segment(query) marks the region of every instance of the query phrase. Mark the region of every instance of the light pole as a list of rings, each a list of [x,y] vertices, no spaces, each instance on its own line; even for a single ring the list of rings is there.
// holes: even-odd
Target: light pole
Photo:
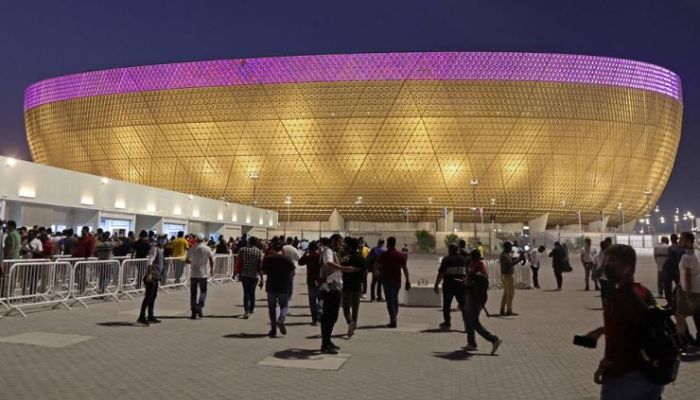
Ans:
[[[493,208],[490,213],[489,220],[490,218],[491,227],[489,231],[489,254],[491,254],[493,248],[492,245],[492,237],[495,227],[495,216]],[[491,198],[490,201],[490,205],[494,208],[495,208],[496,200],[495,198]]]
[[[286,196],[286,198],[284,202],[286,204],[287,208],[287,220],[285,224],[284,233],[285,238],[287,235],[287,229],[290,222],[290,209],[292,202],[292,196]]]
[[[474,221],[473,225],[474,235],[474,244],[476,247],[477,239],[477,232],[476,223],[477,217],[476,213],[478,212],[476,205],[476,189],[479,183],[478,179],[471,179],[470,181],[470,185],[472,189],[472,202],[474,213]]]
[[[362,213],[363,197],[361,196],[357,196],[357,198],[354,205],[358,206],[360,213],[358,232],[358,236],[361,235],[362,229],[362,220],[364,216]]]
[[[649,234],[650,228],[649,222],[650,212],[650,195],[652,194],[652,190],[650,188],[646,188],[643,192],[646,198],[646,211],[645,220],[647,227],[646,232],[642,232],[642,247],[646,247],[645,244],[645,234]],[[643,224],[642,226],[642,231],[643,229]]]
[[[254,187],[253,188],[252,206],[257,206],[256,189],[257,181],[260,177],[259,172],[255,171],[251,171],[253,172],[250,172],[249,177],[253,182]]]

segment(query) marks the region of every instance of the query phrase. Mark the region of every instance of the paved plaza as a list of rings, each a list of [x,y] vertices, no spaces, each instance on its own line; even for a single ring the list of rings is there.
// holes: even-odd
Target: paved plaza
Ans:
[[[158,295],[156,313],[164,323],[143,327],[134,324],[141,300],[91,304],[86,310],[77,304],[70,312],[62,309],[30,312],[28,317],[10,316],[0,320],[0,399],[118,399],[137,398],[160,399],[284,399],[321,397],[339,399],[596,399],[599,389],[591,378],[604,349],[601,342],[595,351],[572,345],[572,337],[602,325],[602,313],[596,292],[583,292],[583,271],[577,261],[574,272],[566,275],[562,292],[551,291],[555,286],[552,270],[547,262],[541,272],[542,290],[517,290],[514,304],[519,316],[482,318],[485,326],[505,340],[497,356],[489,356],[490,345],[478,337],[479,351],[467,354],[459,349],[467,341],[456,313],[453,317],[453,332],[440,332],[441,312],[435,308],[401,308],[398,330],[381,329],[388,322],[385,303],[361,303],[358,330],[351,340],[342,335],[347,327],[341,315],[333,339],[342,348],[337,356],[320,356],[320,328],[311,327],[303,276],[297,276],[287,336],[271,339],[266,336],[269,328],[265,302],[258,300],[255,314],[248,320],[242,319],[242,288],[238,283],[211,287],[203,320],[189,321],[189,292],[181,289]],[[700,393],[700,356],[689,355],[682,365],[677,383],[667,387],[664,399],[696,399]],[[409,264],[413,282],[423,278],[433,282],[437,260],[435,256],[411,256]],[[655,271],[650,257],[641,258],[637,278],[650,288],[655,287]],[[500,291],[492,289],[487,309],[495,313],[499,308]]]

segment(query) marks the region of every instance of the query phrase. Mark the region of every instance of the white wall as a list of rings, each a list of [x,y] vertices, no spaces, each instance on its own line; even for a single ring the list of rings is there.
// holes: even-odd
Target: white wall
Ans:
[[[132,219],[136,215],[178,219],[205,224],[211,223],[215,231],[228,224],[253,226],[264,230],[270,227],[277,227],[278,212],[196,196],[110,179],[105,181],[100,177],[0,156],[0,200],[6,200],[8,209],[6,217],[16,219],[20,225],[49,225],[58,223],[72,226],[87,225],[96,227],[100,221],[98,213],[130,215]]]

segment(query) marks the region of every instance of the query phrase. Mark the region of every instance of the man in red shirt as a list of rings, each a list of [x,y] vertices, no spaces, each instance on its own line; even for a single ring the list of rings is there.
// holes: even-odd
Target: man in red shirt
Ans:
[[[591,332],[587,336],[596,339],[605,334],[605,355],[594,375],[594,382],[602,385],[601,399],[660,399],[664,386],[649,383],[639,369],[639,345],[636,340],[638,331],[642,326],[646,311],[639,299],[649,304],[653,303],[653,297],[650,291],[640,284],[633,282],[636,262],[636,253],[632,247],[625,245],[615,245],[607,248],[605,273],[611,288],[608,299],[604,306],[604,326]]]
[[[81,231],[81,236],[76,243],[73,252],[72,257],[77,258],[87,258],[93,256],[95,245],[95,239],[90,233],[90,227],[84,226]],[[76,282],[78,286],[78,291],[81,295],[87,286],[87,276],[85,268],[76,268],[75,272],[76,276]]]
[[[408,271],[406,264],[406,256],[402,253],[396,250],[396,237],[389,237],[387,240],[387,250],[379,256],[376,262],[376,266],[379,273],[382,277],[388,313],[390,318],[390,322],[386,327],[393,328],[397,328],[397,318],[399,307],[398,295],[401,287],[401,270],[406,277],[405,290],[410,290],[411,285],[410,283]]]

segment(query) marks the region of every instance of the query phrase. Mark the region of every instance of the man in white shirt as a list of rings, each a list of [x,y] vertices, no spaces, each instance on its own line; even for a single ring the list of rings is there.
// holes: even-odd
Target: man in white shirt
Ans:
[[[283,250],[283,254],[291,259],[296,269],[299,258],[300,260],[300,255],[297,249],[293,245],[293,238],[288,237],[285,244],[282,249]],[[288,302],[291,301],[293,292],[294,278],[295,272],[293,271],[290,276],[288,294]]]
[[[585,291],[589,291],[589,283],[591,279],[591,274],[595,267],[595,258],[597,254],[596,250],[592,247],[590,238],[585,238],[585,245],[580,254],[581,261],[585,271]],[[599,290],[598,284],[597,280],[593,276],[594,287],[596,291]]]
[[[538,274],[540,266],[541,258],[545,251],[545,246],[541,245],[539,248],[531,250],[528,254],[528,258],[532,275],[533,283],[535,288],[538,289],[540,288],[539,283]]]
[[[686,317],[692,316],[700,305],[700,252],[694,249],[695,236],[690,232],[684,232],[680,235],[679,246],[684,252],[679,265],[680,271],[680,286],[677,292],[676,323],[677,331],[678,335],[682,338],[689,336],[687,330]]]
[[[678,243],[681,250],[684,252],[679,266],[681,273],[680,285],[676,299],[676,330],[681,338],[689,336],[687,330],[688,328],[685,321],[686,317],[691,316],[700,305],[700,253],[694,249],[695,237],[691,232],[683,232]]]
[[[186,264],[190,264],[190,285],[191,315],[190,319],[202,318],[207,292],[207,281],[209,276],[213,276],[213,259],[214,255],[212,251],[206,244],[204,234],[200,233],[196,235],[196,245],[189,249],[187,256]],[[197,291],[198,287],[200,292],[199,299],[197,299]],[[207,274],[207,266],[209,266],[209,271]]]
[[[657,285],[659,296],[659,298],[664,298],[664,283],[663,266],[668,256],[669,248],[669,238],[664,235],[661,239],[661,243],[654,247],[653,251],[654,257],[657,267]]]

